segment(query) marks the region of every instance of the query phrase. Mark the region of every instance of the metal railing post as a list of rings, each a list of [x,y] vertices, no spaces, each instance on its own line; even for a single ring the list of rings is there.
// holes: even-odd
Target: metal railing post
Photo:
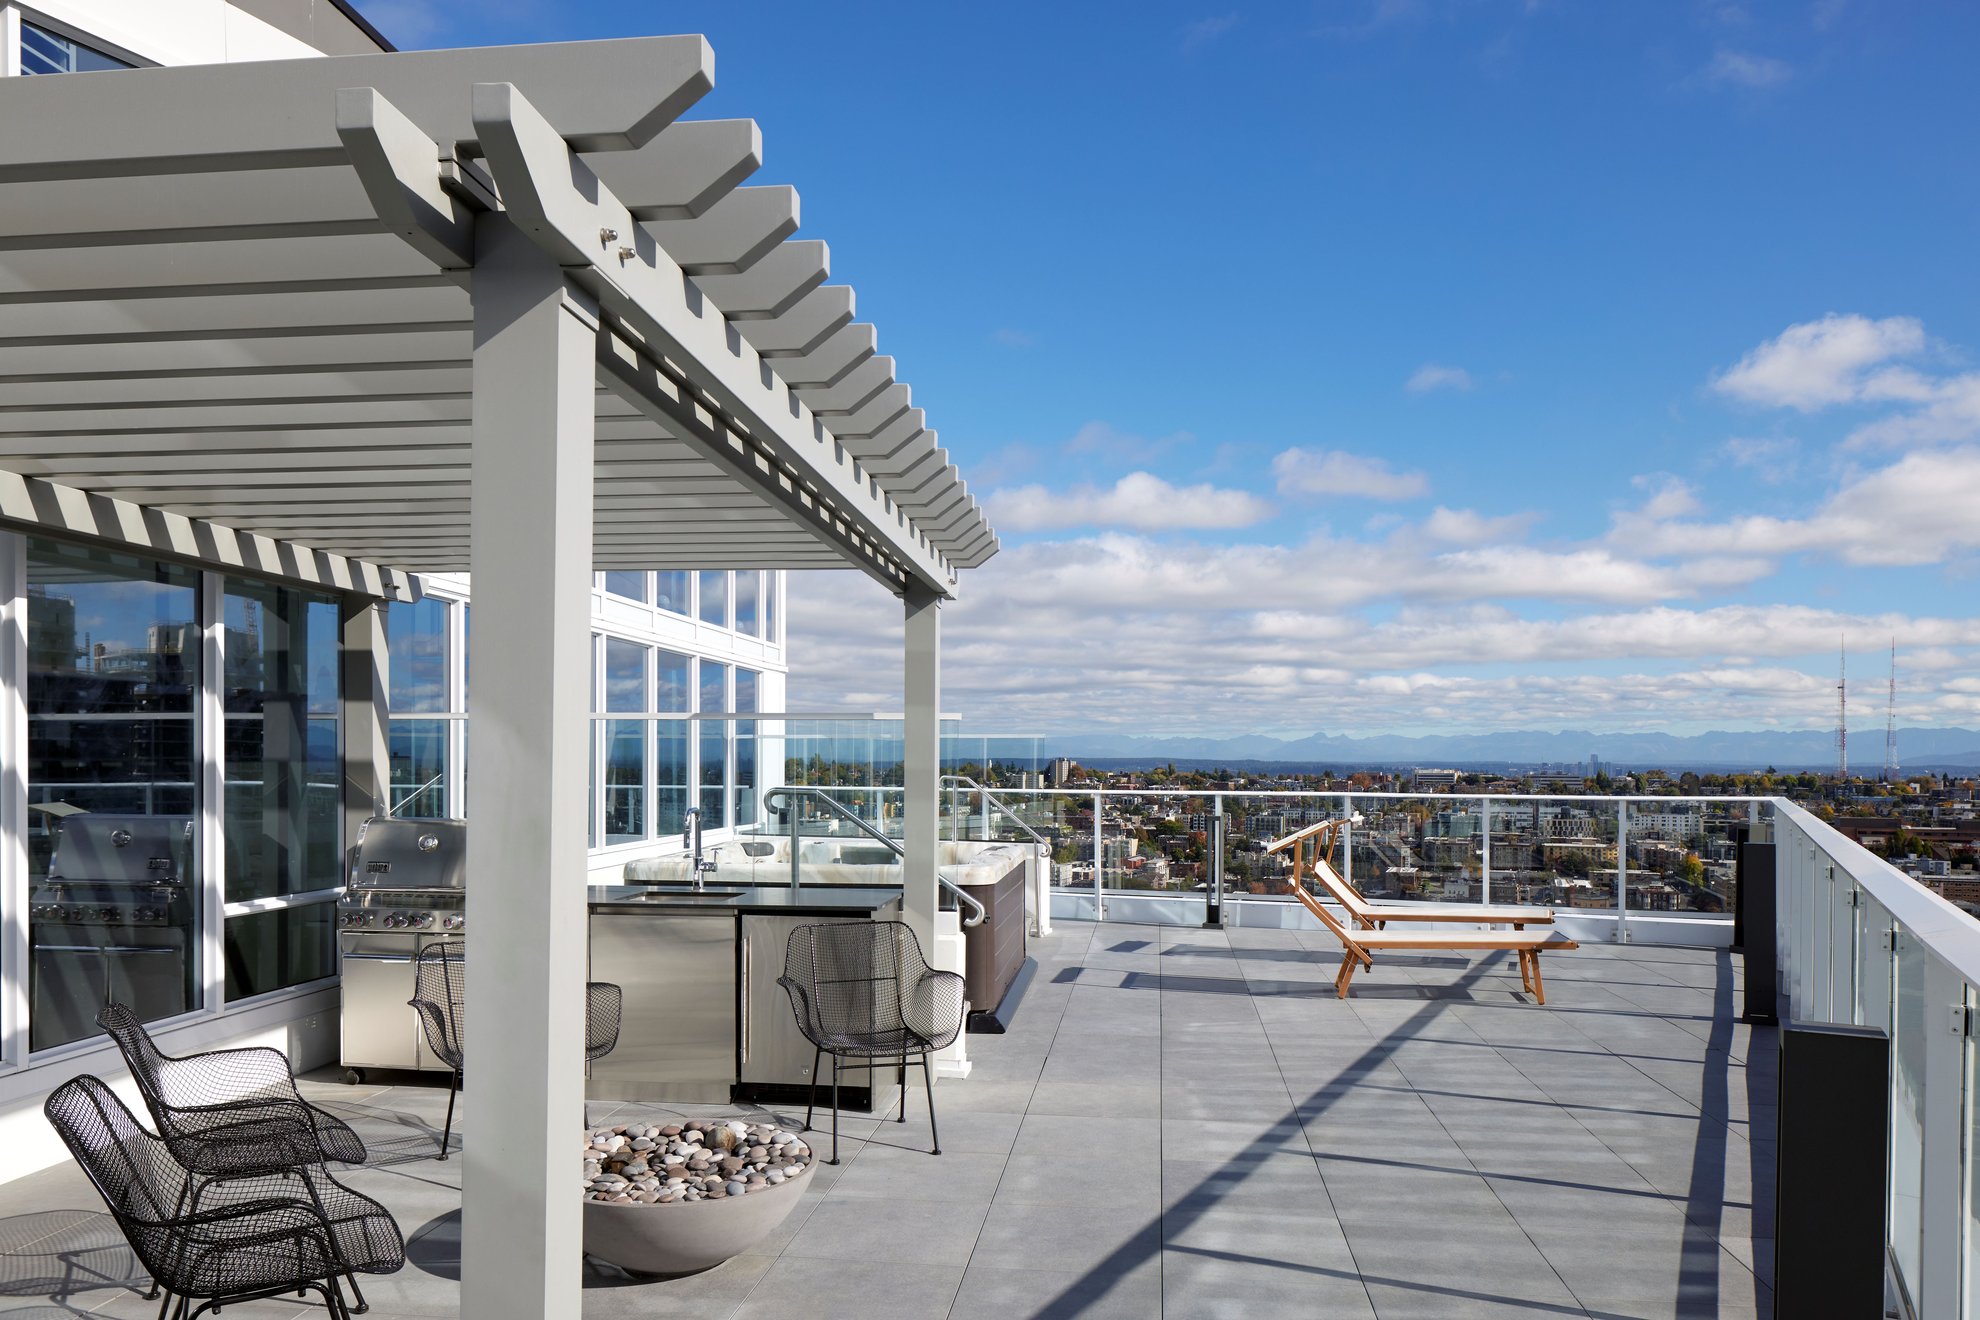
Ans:
[[[1490,799],[1480,798],[1482,843],[1481,898],[1482,905],[1491,905],[1492,867],[1491,845],[1492,839],[1491,811],[1492,807]]]
[[[1352,795],[1342,794],[1342,866],[1341,875],[1346,885],[1351,888],[1355,885],[1352,858],[1352,820],[1353,814]]]
[[[800,854],[802,798],[790,795],[785,796],[789,836],[789,851],[791,875],[791,887],[794,893],[801,887],[801,865]]]
[[[1619,799],[1617,803],[1617,832],[1618,855],[1616,876],[1617,902],[1617,943],[1628,943],[1627,887],[1628,877],[1627,848],[1628,844],[1628,801]]]
[[[1221,927],[1224,877],[1223,853],[1225,828],[1223,795],[1218,794],[1213,797],[1213,810],[1209,840],[1208,876],[1209,882],[1205,927]]]
[[[1103,796],[1096,790],[1093,800],[1093,884],[1095,915],[1095,922],[1104,920],[1104,905],[1102,877],[1104,852]]]

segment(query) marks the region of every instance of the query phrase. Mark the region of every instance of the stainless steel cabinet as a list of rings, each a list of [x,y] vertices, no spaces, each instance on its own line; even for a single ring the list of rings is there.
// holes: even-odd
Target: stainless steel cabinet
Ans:
[[[812,1083],[813,1046],[799,1032],[792,1006],[786,991],[775,982],[781,977],[788,935],[798,926],[836,920],[815,915],[746,914],[742,918],[742,1016],[740,1043],[740,1081],[746,1086],[804,1086]],[[842,919],[851,921],[888,920],[898,915],[897,901],[870,916],[865,913]],[[829,1062],[825,1063],[825,1077],[830,1081]]]
[[[738,1022],[736,920],[734,913],[657,912],[599,906],[590,915],[590,978],[620,984],[624,997],[621,1034],[615,1051],[592,1063],[588,1094],[594,1099],[727,1103],[735,1077]]]

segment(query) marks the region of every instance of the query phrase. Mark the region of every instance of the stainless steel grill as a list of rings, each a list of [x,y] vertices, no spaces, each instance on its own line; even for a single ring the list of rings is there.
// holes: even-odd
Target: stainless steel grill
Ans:
[[[339,942],[342,955],[342,1059],[348,1081],[361,1080],[365,1068],[452,1071],[428,1049],[409,1001],[415,994],[417,954],[428,944],[463,939],[465,926],[465,823],[457,820],[404,820],[375,816],[364,823],[351,854],[350,873],[339,911]]]
[[[188,882],[193,850],[193,822],[184,816],[136,816],[77,812],[63,817],[44,880],[30,887],[29,906],[32,983],[31,1048],[47,1048],[96,1034],[95,1012],[111,999],[129,1005],[146,1021],[185,1012],[190,1004],[194,902]]]

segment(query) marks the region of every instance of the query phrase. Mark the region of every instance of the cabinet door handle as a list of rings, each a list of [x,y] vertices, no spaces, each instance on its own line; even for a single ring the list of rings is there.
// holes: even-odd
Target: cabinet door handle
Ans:
[[[742,1027],[741,1036],[741,1063],[747,1065],[750,1049],[750,982],[751,956],[750,939],[746,934],[742,940],[742,974],[739,979],[740,1013]]]

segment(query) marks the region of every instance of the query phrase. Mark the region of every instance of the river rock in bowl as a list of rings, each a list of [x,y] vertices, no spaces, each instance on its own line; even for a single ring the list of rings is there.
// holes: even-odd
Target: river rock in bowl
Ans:
[[[583,1143],[584,1250],[590,1255],[641,1275],[678,1275],[710,1268],[761,1240],[789,1215],[802,1195],[814,1157],[806,1143],[775,1125],[735,1119],[718,1122],[695,1121],[677,1126],[638,1122],[588,1130]],[[652,1145],[635,1151],[631,1134],[651,1132]],[[623,1144],[612,1149],[613,1136]]]

